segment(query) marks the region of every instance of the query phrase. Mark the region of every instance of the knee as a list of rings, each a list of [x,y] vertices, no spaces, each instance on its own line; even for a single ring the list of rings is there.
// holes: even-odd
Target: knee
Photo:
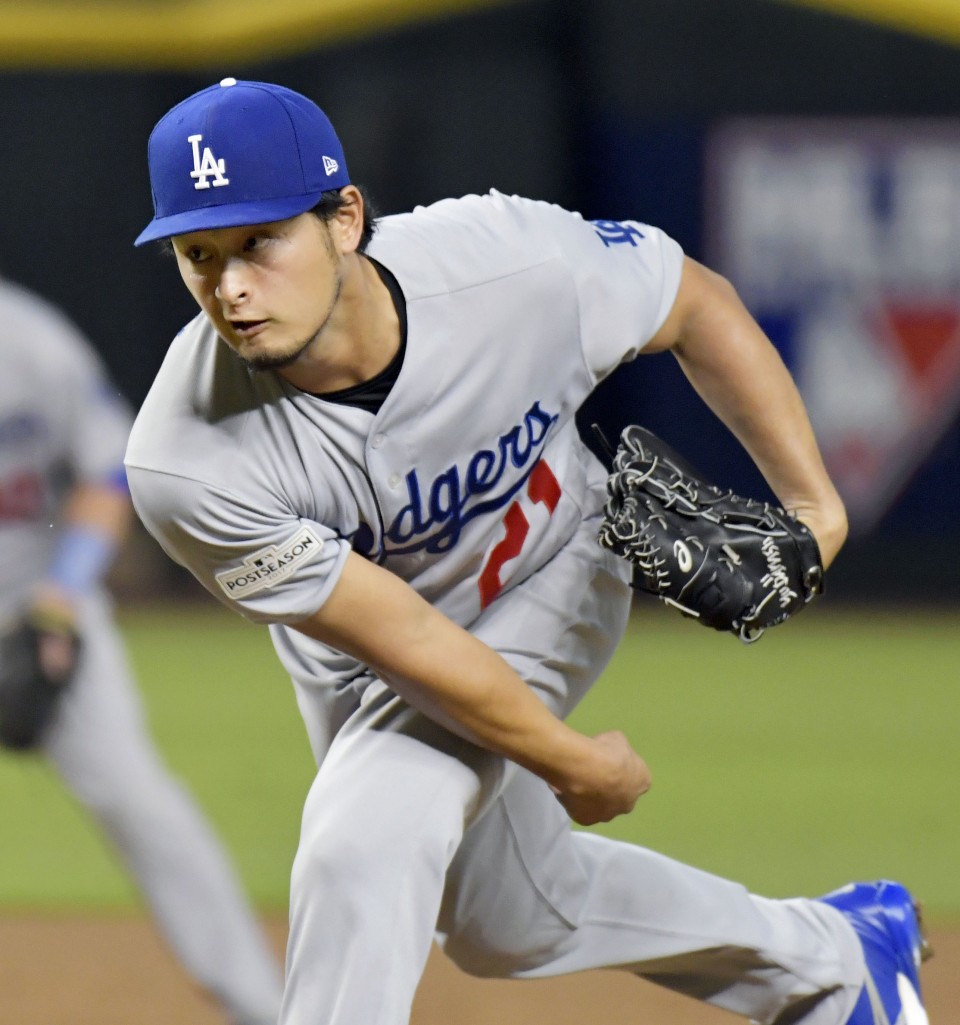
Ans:
[[[500,879],[501,893],[458,892],[453,879],[448,886],[437,922],[437,942],[458,968],[470,975],[485,979],[507,979],[540,968],[554,958],[569,943],[576,928],[574,923],[556,912],[533,888],[509,887],[507,879]]]
[[[295,857],[291,874],[291,926],[295,916],[310,916],[314,910],[322,915],[327,926],[346,936],[357,932],[363,919],[376,913],[378,894],[382,892],[382,878],[384,866],[378,858],[371,856],[370,843],[362,838],[341,834],[306,843],[302,840]]]
[[[356,922],[399,900],[428,902],[440,893],[450,856],[448,839],[439,831],[410,827],[405,832],[377,827],[375,822],[340,823],[340,828],[316,829],[302,835],[291,873],[291,903],[306,908],[314,905],[328,917],[334,907],[345,921]]]
[[[170,805],[185,801],[185,789],[179,781],[165,771],[157,760],[142,753],[139,757],[76,760],[67,768],[57,765],[64,784],[89,813],[102,822],[109,823],[148,816],[159,819],[168,818]]]
[[[360,836],[342,832],[338,834],[320,836],[308,841],[302,838],[294,859],[291,875],[291,887],[295,892],[322,886],[325,894],[339,896],[355,888],[359,881],[373,885],[379,866],[379,859],[370,855],[371,841]]]

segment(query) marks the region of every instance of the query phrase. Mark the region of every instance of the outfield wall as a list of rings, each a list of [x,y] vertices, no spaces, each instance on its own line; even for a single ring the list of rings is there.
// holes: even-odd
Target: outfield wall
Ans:
[[[165,62],[157,56],[158,21],[128,34],[123,60],[43,45],[0,48],[0,191],[6,198],[0,236],[0,270],[60,302],[94,339],[131,402],[142,400],[171,336],[192,311],[170,263],[129,245],[150,214],[143,153],[150,126],[174,101],[222,76],[276,79],[318,98],[339,126],[355,178],[366,184],[385,214],[449,195],[495,187],[564,203],[591,217],[634,217],[662,225],[699,259],[710,257],[708,149],[718,127],[734,117],[864,117],[913,123],[919,117],[949,127],[960,114],[960,48],[809,5],[753,0],[590,0],[534,0],[491,3],[400,5],[412,18],[384,17],[382,30],[371,35],[371,22],[353,24],[338,1],[325,40],[301,49],[260,34],[258,45],[239,49],[212,27],[205,39],[200,18]],[[960,593],[960,428],[951,412],[920,462],[904,479],[873,526],[854,541],[834,572],[833,593],[841,597],[957,599]],[[735,486],[759,488],[754,471],[688,393],[674,366],[665,358],[621,373],[587,412],[613,431],[624,419],[643,418]],[[175,11],[182,3],[142,4],[141,12]]]

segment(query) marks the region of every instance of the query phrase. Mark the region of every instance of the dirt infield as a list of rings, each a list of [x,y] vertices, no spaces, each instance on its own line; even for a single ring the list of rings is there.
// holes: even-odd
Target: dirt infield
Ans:
[[[137,918],[56,918],[46,917],[0,917],[0,1025],[225,1025],[222,1014],[188,981],[147,920]],[[435,951],[415,1002],[412,1025],[585,1025],[728,1025],[743,1020],[673,995],[620,972],[597,972],[542,982],[494,982],[469,979]],[[953,1025],[960,1009],[960,931],[934,931],[931,938],[937,955],[924,968],[925,993],[932,1025]],[[285,923],[271,922],[267,927],[281,957],[286,935]]]

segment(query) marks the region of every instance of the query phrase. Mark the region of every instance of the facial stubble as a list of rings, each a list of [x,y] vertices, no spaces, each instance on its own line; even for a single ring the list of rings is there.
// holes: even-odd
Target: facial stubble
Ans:
[[[240,356],[249,368],[259,371],[285,369],[297,362],[322,334],[328,325],[333,315],[334,310],[340,298],[343,286],[343,275],[338,271],[333,295],[320,324],[310,337],[299,343],[295,344],[293,351],[286,353],[264,353],[248,357]]]

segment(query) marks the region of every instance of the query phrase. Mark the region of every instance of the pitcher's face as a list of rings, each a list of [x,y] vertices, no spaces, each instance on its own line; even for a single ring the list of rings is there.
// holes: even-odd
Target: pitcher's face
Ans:
[[[342,256],[329,223],[308,212],[286,220],[250,226],[206,230],[176,236],[171,240],[183,281],[218,333],[249,365],[258,368],[278,368],[289,366],[321,335],[336,307],[343,284]]]

